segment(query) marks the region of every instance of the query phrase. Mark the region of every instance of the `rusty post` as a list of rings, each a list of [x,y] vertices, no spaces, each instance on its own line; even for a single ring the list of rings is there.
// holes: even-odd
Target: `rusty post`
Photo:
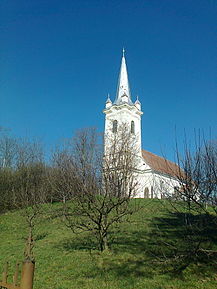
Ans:
[[[17,286],[18,285],[18,281],[19,269],[19,263],[17,263],[16,266],[15,273],[13,277],[13,282],[14,286]]]
[[[34,271],[35,263],[30,260],[26,260],[23,262],[22,271],[21,280],[20,289],[33,289],[33,285]]]
[[[2,282],[6,284],[7,283],[8,273],[8,263],[7,261],[4,267],[4,270],[2,276]]]

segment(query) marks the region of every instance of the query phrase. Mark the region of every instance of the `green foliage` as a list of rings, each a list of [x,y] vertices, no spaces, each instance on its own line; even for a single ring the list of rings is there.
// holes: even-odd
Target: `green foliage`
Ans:
[[[96,249],[97,245],[88,233],[78,235],[74,234],[62,224],[61,219],[51,217],[51,210],[57,211],[61,209],[61,204],[43,205],[44,214],[40,216],[37,225],[34,230],[36,267],[34,289],[81,289],[91,289],[95,288],[106,289],[130,289],[134,288],[143,289],[215,289],[217,284],[216,275],[211,268],[210,263],[205,265],[192,263],[179,276],[170,273],[170,265],[162,262],[160,251],[163,250],[162,244],[166,239],[165,235],[157,234],[157,230],[159,227],[159,220],[165,220],[167,217],[167,206],[169,205],[165,200],[163,203],[157,200],[139,200],[140,204],[143,208],[128,218],[128,222],[121,224],[118,228],[114,226],[110,236],[110,244],[111,250],[101,253]],[[28,227],[19,211],[4,214],[0,216],[0,230],[1,234],[0,245],[0,270],[3,269],[3,265],[5,261],[10,261],[10,273],[9,280],[12,280],[12,275],[16,261],[22,261],[25,242],[28,232]],[[176,222],[176,226],[168,226],[173,225],[171,220],[161,231],[171,240],[174,233],[173,242],[179,244],[179,240],[176,236],[175,232],[180,227]],[[156,252],[156,244],[160,244]],[[138,200],[132,200],[134,202]]]

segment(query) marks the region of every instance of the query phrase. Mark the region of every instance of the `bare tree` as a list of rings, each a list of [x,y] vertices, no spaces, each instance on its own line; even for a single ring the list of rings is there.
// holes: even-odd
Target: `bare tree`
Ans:
[[[108,248],[108,235],[113,225],[118,223],[123,220],[126,216],[132,213],[135,208],[129,206],[129,201],[136,191],[137,183],[136,175],[137,161],[135,150],[134,141],[131,134],[127,130],[123,128],[120,133],[114,136],[111,143],[111,151],[107,154],[103,155],[102,147],[98,143],[98,136],[95,129],[88,129],[77,132],[73,142],[72,150],[70,154],[65,150],[62,156],[63,163],[59,162],[61,172],[66,175],[59,182],[62,191],[66,191],[72,203],[66,201],[63,211],[67,226],[74,232],[80,232],[87,231],[92,233],[96,239],[100,250],[102,251]]]
[[[14,196],[13,200],[15,208],[22,209],[21,212],[24,218],[28,228],[28,237],[26,242],[26,246],[24,254],[26,259],[34,261],[33,252],[34,243],[33,240],[34,228],[37,221],[43,210],[42,203],[44,203],[46,199],[46,191],[47,187],[46,174],[46,168],[45,164],[43,160],[43,154],[41,145],[37,142],[31,142],[22,140],[18,142],[17,149],[17,164],[16,169],[14,173],[14,184],[13,186]]]
[[[52,165],[48,173],[48,179],[53,191],[52,196],[52,201],[62,201],[64,204],[68,200],[70,200],[76,192],[75,183],[76,185],[75,176],[74,156],[73,154],[72,141],[68,140],[63,147],[58,147],[53,154],[52,159]]]
[[[217,249],[216,245],[217,219],[217,142],[202,141],[204,142],[198,142],[192,152],[186,145],[183,158],[178,151],[177,155],[179,167],[179,172],[176,172],[176,176],[179,181],[180,185],[176,193],[176,199],[171,200],[170,206],[167,217],[157,220],[157,229],[164,228],[160,233],[160,240],[158,245],[163,253],[162,258],[166,262],[172,264],[176,271],[181,271],[193,263],[201,264],[200,265],[209,263],[217,264]]]
[[[181,158],[178,152],[177,157],[180,170],[177,174],[178,179],[180,184],[180,188],[178,191],[178,195],[179,199],[183,200],[186,205],[188,209],[196,211],[198,213],[213,214],[217,214],[217,142],[213,141],[214,142],[203,141],[202,143],[196,144],[196,149],[192,152],[186,145],[184,156],[185,157]]]
[[[14,176],[14,171],[10,168],[0,168],[0,213],[11,209],[14,208],[13,203],[13,194]]]
[[[16,164],[17,144],[17,140],[14,138],[4,133],[5,132],[0,135],[0,211],[2,212],[13,208],[13,198],[14,192],[13,188],[14,184],[14,173],[16,169]]]
[[[137,192],[138,188],[138,184],[139,162],[139,157],[138,149],[136,143],[136,136],[130,133],[126,124],[122,124],[122,126],[119,126],[119,132],[114,134],[106,136],[107,140],[109,144],[107,153],[105,152],[103,163],[103,181],[105,194],[108,194],[120,198],[124,197],[131,198],[135,196]]]
[[[12,168],[16,165],[15,164],[17,149],[17,143],[16,139],[7,135],[2,135],[0,139],[0,168]]]
[[[26,139],[18,139],[2,134],[0,138],[0,210],[3,211],[13,209],[19,209],[23,216],[29,231],[28,235],[27,246],[25,250],[25,257],[31,259],[33,258],[32,250],[33,246],[33,230],[39,216],[43,210],[41,204],[46,201],[47,191],[48,191],[47,172],[46,174],[47,168],[44,161],[42,146],[38,141],[30,141]]]

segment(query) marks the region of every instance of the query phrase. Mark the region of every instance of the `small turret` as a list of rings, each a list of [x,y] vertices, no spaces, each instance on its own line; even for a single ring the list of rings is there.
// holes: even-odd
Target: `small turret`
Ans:
[[[134,104],[140,111],[141,109],[141,104],[138,98],[138,97],[137,95],[137,99]]]
[[[110,98],[110,96],[108,93],[108,97],[106,103],[106,108],[110,108],[112,106],[112,102]]]

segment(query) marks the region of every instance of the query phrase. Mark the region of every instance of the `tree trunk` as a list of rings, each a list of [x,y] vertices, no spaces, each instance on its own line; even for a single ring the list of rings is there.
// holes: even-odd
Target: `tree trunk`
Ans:
[[[109,248],[108,243],[107,234],[103,237],[103,241],[104,247],[103,245],[104,249],[104,250],[108,250]]]

